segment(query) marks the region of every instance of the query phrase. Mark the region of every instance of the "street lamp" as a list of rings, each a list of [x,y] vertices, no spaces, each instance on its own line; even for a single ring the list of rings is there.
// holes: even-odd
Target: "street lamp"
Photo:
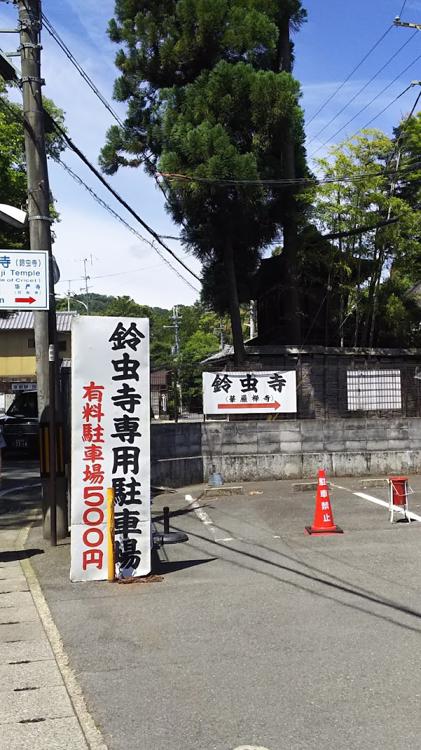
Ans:
[[[86,310],[87,314],[89,314],[89,308],[87,304],[80,300],[76,297],[71,295],[69,291],[67,294],[56,294],[56,298],[57,297],[61,299],[67,299],[68,304],[67,311],[71,313],[70,306],[70,300],[72,300],[82,305]]]
[[[26,212],[13,206],[5,204],[0,204],[0,219],[4,221],[10,225],[16,228],[23,228],[27,225],[28,217]]]

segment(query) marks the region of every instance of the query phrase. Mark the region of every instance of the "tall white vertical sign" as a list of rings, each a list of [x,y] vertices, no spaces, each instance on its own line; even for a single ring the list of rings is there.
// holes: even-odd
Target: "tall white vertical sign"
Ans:
[[[123,577],[147,575],[151,569],[150,486],[150,422],[149,323],[147,319],[86,316],[74,319],[72,326],[72,476],[71,499],[71,581],[102,580],[107,578],[107,517],[106,504],[107,488],[114,487],[115,497],[116,576]]]

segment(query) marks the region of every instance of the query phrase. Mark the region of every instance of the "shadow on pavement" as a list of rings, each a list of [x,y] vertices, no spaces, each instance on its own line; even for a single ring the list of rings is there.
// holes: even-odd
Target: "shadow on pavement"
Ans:
[[[253,553],[238,549],[228,544],[215,541],[189,530],[190,541],[189,546],[198,552],[204,551],[191,541],[192,536],[199,543],[203,542],[219,549],[222,553],[219,559],[223,559],[230,564],[270,578],[298,590],[305,591],[323,599],[331,600],[342,606],[359,611],[413,632],[421,633],[418,621],[421,619],[421,612],[412,608],[402,605],[398,602],[379,596],[375,593],[352,584],[304,563],[309,572],[302,571],[295,568]],[[416,620],[412,626],[386,614],[382,614],[369,609],[366,603],[381,606],[394,613],[400,613],[411,617]],[[334,594],[347,594],[356,597],[356,602],[352,603],[339,598]],[[297,583],[282,576],[281,573],[297,575]],[[223,550],[238,556],[238,560],[232,559],[223,554]],[[325,592],[315,589],[312,584],[325,587]],[[286,556],[291,561],[303,565],[299,560]],[[269,566],[269,570],[264,570],[259,566],[263,565]],[[310,572],[313,568],[314,573]],[[329,578],[334,580],[325,580]]]
[[[0,552],[0,564],[8,562],[18,561],[30,558],[36,555],[44,554],[44,550],[37,548],[29,548],[31,549],[6,551]]]
[[[167,561],[157,560],[154,566],[154,573],[161,574],[166,574],[186,569],[215,561],[219,559],[216,557],[212,557],[214,558],[200,559],[181,561],[173,561],[175,562]]]

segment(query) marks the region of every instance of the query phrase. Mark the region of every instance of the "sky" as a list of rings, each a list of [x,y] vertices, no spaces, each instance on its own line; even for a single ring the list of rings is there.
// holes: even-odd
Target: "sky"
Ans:
[[[308,0],[304,0],[309,20],[294,37],[296,62],[294,73],[302,87],[302,103],[306,118],[307,148],[310,160],[325,155],[330,146],[352,135],[369,123],[390,135],[394,126],[410,111],[420,87],[414,87],[397,99],[412,81],[421,79],[421,32],[414,34],[410,29],[390,27],[395,16],[401,15],[402,20],[421,22],[421,0]],[[152,247],[138,239],[100,206],[57,164],[49,162],[50,184],[60,216],[60,223],[55,225],[54,251],[62,276],[56,287],[57,294],[79,293],[87,284],[90,292],[114,295],[129,295],[139,303],[169,308],[176,304],[192,304],[199,296],[200,283],[179,266],[183,280],[162,260]],[[112,100],[113,83],[118,73],[113,61],[119,47],[109,41],[106,30],[114,9],[114,0],[43,0],[44,13],[80,63],[123,120],[125,113],[124,106]],[[64,110],[68,133],[95,166],[108,129],[115,121],[90,90],[56,44],[44,29],[42,37],[42,74],[46,82],[43,92]],[[153,181],[139,169],[124,168],[108,179],[112,185],[158,234],[178,236],[179,231],[166,212],[161,194]],[[66,150],[62,158],[104,200],[144,235],[146,234],[76,157]],[[16,7],[0,0],[0,28],[15,27]],[[167,245],[199,276],[200,264],[173,239]],[[18,46],[17,36],[0,33],[0,48],[9,52]],[[339,91],[336,91],[384,33],[385,37]],[[83,280],[85,266],[89,280]]]

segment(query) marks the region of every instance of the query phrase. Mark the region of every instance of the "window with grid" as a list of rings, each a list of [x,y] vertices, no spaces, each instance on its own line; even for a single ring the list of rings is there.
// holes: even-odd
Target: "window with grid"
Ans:
[[[401,385],[401,374],[400,370],[388,370],[349,370],[347,373],[347,399],[349,411],[388,410],[399,410],[402,408]]]

